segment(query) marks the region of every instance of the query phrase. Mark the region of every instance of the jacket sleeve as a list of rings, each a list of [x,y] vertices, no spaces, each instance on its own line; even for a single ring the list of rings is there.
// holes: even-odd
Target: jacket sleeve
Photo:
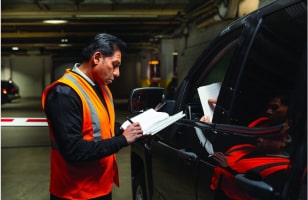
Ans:
[[[115,136],[121,136],[123,134],[123,130],[119,127],[121,127],[121,124],[117,122],[115,124]]]

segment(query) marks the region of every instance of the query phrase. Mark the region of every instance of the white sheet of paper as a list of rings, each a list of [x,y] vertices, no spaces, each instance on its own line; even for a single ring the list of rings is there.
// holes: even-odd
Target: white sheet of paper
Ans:
[[[211,142],[206,138],[202,132],[202,130],[200,128],[196,127],[194,127],[196,134],[198,137],[202,146],[203,146],[208,153],[209,155],[210,156],[214,154],[214,150]]]
[[[204,116],[209,116],[212,121],[212,119],[214,111],[214,106],[208,103],[208,99],[217,99],[218,97],[221,86],[221,82],[217,82],[219,83],[213,83],[208,85],[202,86],[198,88],[198,92],[202,106],[204,114]]]
[[[151,108],[144,112],[131,118],[131,121],[140,123],[144,135],[153,135],[160,131],[161,130],[174,123],[185,116],[185,112],[184,114],[183,111],[181,111],[171,116],[170,117],[168,113],[155,111],[155,110]],[[124,131],[130,123],[127,119],[121,126],[121,127]]]

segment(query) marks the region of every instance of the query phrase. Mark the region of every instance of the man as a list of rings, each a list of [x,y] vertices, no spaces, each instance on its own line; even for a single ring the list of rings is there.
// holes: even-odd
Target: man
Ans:
[[[240,173],[248,173],[253,174],[273,186],[275,190],[280,190],[282,186],[285,175],[289,165],[289,156],[285,150],[285,148],[290,141],[290,136],[287,134],[291,121],[287,119],[289,102],[285,95],[276,95],[270,99],[266,109],[265,116],[257,119],[248,125],[251,127],[266,127],[285,123],[283,129],[278,133],[268,136],[259,136],[256,140],[256,144],[241,144],[233,146],[224,153],[220,152],[215,152],[212,157],[212,158],[218,162],[220,166],[216,166],[212,180],[211,189],[216,190],[219,184],[223,194],[218,194],[218,199],[242,199],[254,199],[246,194],[235,184],[234,175]]]
[[[212,178],[211,189],[215,190],[219,189],[224,193],[217,193],[216,199],[254,199],[244,192],[235,182],[234,175],[243,173],[248,173],[256,179],[265,181],[273,187],[275,191],[280,191],[284,183],[284,179],[286,176],[286,172],[290,164],[289,156],[285,150],[285,148],[290,141],[287,133],[289,128],[289,121],[287,121],[280,132],[269,136],[261,136],[257,138],[256,144],[244,144],[236,145],[232,147],[224,153],[220,152],[215,152],[212,157],[212,158],[218,162],[220,166],[215,167],[214,174]]]
[[[289,101],[286,95],[282,94],[277,94],[270,98],[263,117],[258,118],[249,124],[248,127],[266,127],[272,125],[283,124],[286,119]],[[210,122],[211,120],[209,116],[201,116],[200,121],[206,122]],[[208,99],[208,103],[215,107],[216,103],[217,103],[217,99]]]
[[[286,95],[279,94],[274,96],[270,99],[268,104],[266,108],[265,115],[257,119],[249,124],[248,127],[266,127],[271,125],[275,125],[284,123],[287,117],[287,113],[289,101]]]
[[[134,142],[141,137],[143,133],[139,123],[130,124],[120,136],[115,136],[115,117],[112,96],[107,84],[111,84],[115,77],[119,77],[122,54],[126,48],[126,44],[117,37],[107,34],[97,34],[83,50],[82,63],[76,63],[72,69],[68,69],[63,76],[45,89],[42,96],[42,105],[47,117],[51,140],[51,147],[50,199],[84,199],[97,199],[108,200],[112,199],[111,191],[114,182],[119,187],[119,180],[115,153],[124,147]]]

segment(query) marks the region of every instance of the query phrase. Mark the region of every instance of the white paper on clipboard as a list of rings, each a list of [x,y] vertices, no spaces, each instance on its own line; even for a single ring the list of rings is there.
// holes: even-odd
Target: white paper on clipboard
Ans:
[[[217,82],[219,83],[213,83],[208,85],[202,86],[198,88],[198,92],[204,114],[204,116],[209,116],[212,121],[215,106],[211,104],[208,103],[208,99],[217,99],[218,97],[221,86],[221,82]]]

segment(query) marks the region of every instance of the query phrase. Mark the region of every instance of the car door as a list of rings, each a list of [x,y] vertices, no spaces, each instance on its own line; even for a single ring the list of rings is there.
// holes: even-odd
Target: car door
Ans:
[[[304,1],[294,1],[288,5],[273,6],[260,11],[255,33],[251,39],[247,49],[240,70],[236,73],[227,73],[224,80],[217,103],[214,115],[213,121],[217,126],[216,132],[219,133],[218,127],[227,127],[231,128],[227,134],[218,134],[213,143],[215,151],[223,151],[235,145],[246,143],[255,144],[256,137],[246,141],[249,137],[249,133],[241,135],[238,134],[239,128],[247,125],[265,111],[266,102],[272,94],[284,92],[288,94],[289,102],[289,109],[288,113],[289,117],[293,122],[288,134],[293,138],[291,143],[285,149],[293,166],[289,166],[291,172],[286,173],[289,181],[297,184],[282,184],[285,180],[275,180],[268,186],[275,190],[269,193],[265,192],[256,193],[256,189],[251,185],[263,185],[259,183],[250,182],[242,188],[242,192],[249,193],[254,198],[267,199],[292,198],[296,199],[298,193],[294,192],[299,190],[300,186],[304,184],[304,181],[299,181],[299,176],[305,177],[306,161],[306,148],[307,142],[306,138],[307,124],[307,102],[303,103],[301,99],[306,99],[307,91],[306,85],[307,81],[307,13],[306,9],[307,3]],[[301,155],[301,160],[297,155]],[[295,164],[298,168],[294,169]],[[296,174],[297,178],[292,177]],[[298,108],[301,105],[303,109]]]
[[[211,52],[206,52],[199,58],[203,58],[206,56],[211,59],[205,59],[200,62],[199,60],[193,68],[193,72],[188,75],[187,82],[181,86],[184,95],[177,100],[182,102],[187,92],[191,96],[185,105],[186,119],[182,119],[173,125],[156,134],[148,144],[151,149],[152,155],[152,171],[154,195],[153,199],[197,199],[207,196],[210,200],[213,194],[209,187],[215,163],[212,159],[208,157],[209,154],[205,148],[206,141],[210,142],[210,138],[214,135],[215,130],[210,124],[200,123],[199,119],[202,115],[202,109],[199,98],[197,93],[192,94],[188,87],[195,87],[194,92],[196,92],[197,83],[200,85],[213,82],[222,82],[225,74],[231,62],[236,56],[241,43],[246,39],[243,35],[250,34],[251,27],[246,27],[242,24],[237,26],[227,34],[223,35],[213,46]],[[202,190],[197,189],[202,187]]]
[[[199,154],[201,146],[197,137],[191,130],[192,126],[187,124],[187,120],[180,120],[183,122],[177,124],[177,126],[172,126],[168,128],[162,133],[156,135],[152,145],[152,161],[153,171],[154,194],[157,199],[196,199],[196,191],[200,161]]]
[[[178,98],[175,104],[175,112],[185,110],[187,119],[183,119],[158,134],[151,142],[153,163],[152,171],[154,188],[157,199],[201,199],[212,198],[218,191],[211,191],[210,186],[213,169],[217,164],[210,158],[198,136],[202,136],[211,142],[214,150],[223,152],[234,145],[244,143],[253,144],[256,138],[247,127],[248,123],[260,115],[268,98],[275,91],[283,90],[294,91],[296,75],[299,70],[299,63],[307,44],[306,35],[306,11],[304,2],[298,2],[285,7],[271,7],[260,12],[235,23],[224,32],[198,60],[182,83],[177,93]],[[202,85],[221,81],[222,83],[212,122],[211,124],[198,122],[203,113],[197,90]]]

